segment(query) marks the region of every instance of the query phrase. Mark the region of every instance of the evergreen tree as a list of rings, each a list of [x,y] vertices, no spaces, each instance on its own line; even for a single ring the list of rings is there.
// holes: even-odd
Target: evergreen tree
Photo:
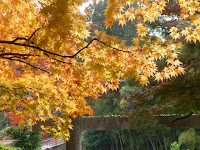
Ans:
[[[94,31],[97,30],[102,31],[102,30],[106,31],[107,34],[113,36],[117,36],[121,39],[119,40],[125,40],[127,45],[128,46],[132,45],[132,40],[135,36],[136,38],[136,23],[135,21],[131,21],[127,22],[126,26],[124,26],[122,27],[121,25],[119,26],[117,21],[115,21],[112,27],[113,28],[106,28],[105,25],[105,15],[104,13],[107,6],[107,0],[103,0],[97,3],[92,3],[90,6],[91,12],[92,13],[88,15],[88,21],[90,24],[90,30],[93,31],[91,34],[95,36]]]

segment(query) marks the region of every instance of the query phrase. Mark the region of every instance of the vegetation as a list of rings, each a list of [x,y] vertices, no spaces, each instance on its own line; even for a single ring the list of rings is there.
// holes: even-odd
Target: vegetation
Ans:
[[[0,150],[23,150],[20,148],[12,147],[10,146],[0,145]]]
[[[156,114],[167,113],[183,114],[185,113],[190,115],[194,113],[199,115],[199,93],[196,92],[199,90],[199,49],[199,42],[188,42],[183,37],[175,40],[178,42],[182,42],[183,46],[179,57],[185,68],[185,74],[167,81],[163,78],[163,82],[156,82],[152,77],[149,81],[149,85],[145,87],[140,86],[132,77],[124,81],[120,88],[116,97],[108,98],[111,92],[108,92],[106,97],[104,96],[96,101],[97,102],[90,103],[93,107],[95,115],[119,114],[119,110],[125,109],[129,115],[131,110],[133,117],[140,117],[148,120]],[[140,127],[140,130],[122,131],[88,131],[84,133],[84,139],[83,144],[85,149],[88,150],[91,148],[95,149],[128,149],[144,149],[149,150],[156,149],[171,149],[175,150],[198,149],[199,145],[197,141],[199,134],[199,130],[190,129],[188,130],[174,130],[154,128],[150,130],[149,125],[147,126]],[[143,22],[148,30],[148,34],[154,35],[153,39],[155,40],[159,33],[163,41],[171,39],[172,33],[170,29],[175,27],[182,29],[188,25],[188,20],[181,19],[181,11],[178,3],[174,1],[170,1],[165,5],[165,9],[159,17],[153,23]],[[102,1],[97,4],[91,5],[92,13],[90,17],[91,26],[95,29],[100,30],[104,27],[104,17],[102,14],[107,5],[107,1]],[[104,29],[108,34],[113,35],[122,32],[124,28],[129,27],[128,21],[123,28],[115,26],[115,21],[111,29]],[[166,62],[162,60],[157,61],[158,69],[161,70],[165,67]],[[119,38],[128,41],[127,37],[118,34]],[[105,134],[104,138],[96,138],[100,135]],[[171,19],[168,21],[163,19],[167,17]],[[139,14],[143,19],[145,16]],[[123,16],[126,22],[126,15]],[[150,122],[150,125],[157,124]],[[125,8],[123,9],[127,11],[129,9]],[[93,25],[97,23],[97,27]],[[113,32],[109,32],[114,28]],[[93,143],[91,147],[89,143]],[[105,143],[108,143],[105,148]],[[173,141],[180,141],[177,143]],[[122,21],[119,18],[118,21]],[[134,24],[132,24],[133,28]]]
[[[171,150],[180,150],[180,145],[176,142],[175,142],[171,144],[170,149]]]
[[[91,35],[89,36],[93,37],[95,34],[94,30],[102,31],[106,31],[106,34],[112,36],[116,36],[121,40],[125,40],[128,47],[132,45],[132,40],[135,36],[136,38],[136,21],[128,21],[126,25],[124,26],[123,27],[118,25],[118,21],[114,21],[112,28],[106,28],[105,23],[105,16],[104,12],[105,12],[107,5],[107,1],[109,0],[104,0],[97,3],[93,3],[89,5],[90,13],[86,16],[88,17],[88,21],[90,24],[90,28]],[[128,8],[127,6],[126,10]]]
[[[45,121],[50,119],[55,123],[55,127],[45,126],[41,128],[57,137],[61,136],[67,140],[69,139],[69,130],[72,129],[71,119],[84,115],[92,115],[93,111],[87,104],[85,99],[90,98],[97,98],[109,90],[115,90],[118,88],[120,81],[132,77],[136,81],[142,85],[150,85],[152,88],[152,82],[158,85],[168,80],[176,77],[185,72],[178,56],[183,45],[186,42],[195,46],[199,44],[200,22],[199,15],[200,5],[198,0],[189,1],[187,0],[167,1],[163,0],[149,1],[139,0],[135,1],[129,0],[108,0],[108,5],[105,11],[105,24],[106,28],[111,28],[117,21],[120,26],[124,26],[133,22],[137,22],[136,29],[137,33],[137,37],[133,39],[133,45],[130,45],[130,40],[127,40],[128,47],[123,39],[116,36],[120,34],[111,35],[104,31],[94,31],[95,35],[91,38],[90,35],[88,22],[86,22],[86,16],[80,13],[78,7],[85,1],[81,0],[45,0],[43,1],[25,0],[0,1],[0,47],[1,51],[0,56],[0,110],[11,111],[13,114],[21,116],[21,125],[28,123],[33,126],[37,121]],[[134,110],[142,114],[156,114],[159,112],[166,112],[165,108],[174,108],[179,105],[182,108],[186,105],[185,100],[180,101],[167,97],[163,106],[159,96],[155,101],[146,101],[150,96],[143,91],[140,99],[131,101],[135,103]],[[148,23],[152,23],[164,15],[172,15],[165,12],[170,12],[167,6],[172,3],[178,3],[179,8],[175,18],[181,21],[175,26],[170,26],[165,30],[169,38],[163,39],[154,36],[153,39],[148,32]],[[199,107],[195,107],[197,96],[191,103],[192,105],[184,109],[179,109],[181,113],[187,112],[193,108],[196,113]],[[127,101],[134,100],[133,95],[137,96],[139,92],[135,92],[128,96]],[[121,33],[127,33],[131,29],[128,28]],[[192,75],[195,71],[188,70]],[[146,107],[145,113],[141,111]],[[165,24],[165,19],[160,21]],[[163,65],[158,65],[161,60]]]
[[[2,130],[6,128],[10,123],[10,120],[9,119],[5,117],[3,112],[1,112],[0,115],[0,130]]]
[[[19,147],[24,150],[34,150],[41,149],[42,143],[42,134],[39,132],[32,132],[30,128],[28,127],[12,127],[10,128],[6,131],[8,135],[12,137],[12,139],[18,140],[15,145],[17,147]]]

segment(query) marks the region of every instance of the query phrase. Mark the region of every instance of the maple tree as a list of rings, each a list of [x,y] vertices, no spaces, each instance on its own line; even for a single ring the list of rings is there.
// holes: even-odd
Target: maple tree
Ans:
[[[81,0],[46,0],[42,1],[32,0],[11,0],[0,2],[0,23],[0,58],[0,92],[1,96],[0,107],[1,111],[8,110],[13,113],[21,116],[21,125],[28,123],[33,126],[37,121],[45,121],[49,119],[53,120],[55,127],[47,126],[41,128],[57,137],[63,136],[67,141],[69,137],[69,129],[72,129],[71,119],[83,115],[92,115],[93,111],[86,103],[85,98],[89,97],[96,98],[110,89],[114,90],[118,88],[120,79],[125,79],[129,77],[133,77],[143,85],[147,85],[149,78],[154,78],[158,81],[163,81],[175,77],[184,72],[178,57],[182,44],[176,41],[183,35],[188,42],[195,42],[199,41],[200,24],[198,11],[200,6],[197,0],[190,1],[182,0],[178,1],[181,10],[180,19],[187,19],[191,24],[182,30],[174,27],[170,29],[171,35],[174,40],[166,40],[164,43],[160,37],[154,40],[147,34],[148,28],[142,23],[147,22],[152,22],[160,16],[167,2],[165,0],[147,1],[143,1],[137,0],[137,7],[133,6],[136,1],[128,0],[108,0],[108,6],[105,12],[106,16],[106,27],[110,29],[114,20],[118,20],[120,26],[124,26],[128,20],[138,19],[137,30],[138,37],[133,39],[134,46],[126,47],[125,42],[117,37],[107,35],[105,31],[95,31],[95,36],[88,42],[89,34],[88,25],[86,22],[86,16],[80,13],[78,7],[85,1]],[[165,58],[166,64],[164,69],[158,71],[156,61]],[[123,9],[128,5],[129,9]]]
[[[176,41],[182,41],[183,45],[181,52],[182,53],[178,55],[185,69],[185,74],[173,79],[168,82],[163,82],[159,83],[152,80],[151,81],[148,87],[139,87],[137,84],[125,87],[132,92],[128,93],[128,91],[125,95],[126,102],[131,102],[134,106],[133,114],[138,114],[138,116],[149,119],[155,115],[166,114],[175,114],[177,115],[188,114],[184,116],[190,117],[193,114],[199,114],[199,94],[195,92],[199,90],[199,41],[188,41],[186,35],[184,35],[185,37],[176,38]],[[180,15],[181,13],[181,9],[176,1],[169,1],[166,5],[164,10],[159,18],[155,22],[151,23],[146,23],[151,33],[156,30],[162,36],[163,40],[170,39],[172,35],[170,31],[173,29],[181,31],[183,29],[191,25],[188,19],[181,19]],[[162,69],[164,65],[163,61],[158,61],[158,68]],[[197,15],[200,14],[196,10]],[[173,124],[172,122],[169,126]]]

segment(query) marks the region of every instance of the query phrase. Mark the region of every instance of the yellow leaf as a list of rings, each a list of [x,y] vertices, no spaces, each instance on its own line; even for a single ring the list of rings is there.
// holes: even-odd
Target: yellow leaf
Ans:
[[[144,76],[140,76],[140,81],[141,85],[147,85],[149,82],[147,77],[143,75]]]
[[[184,68],[180,67],[179,67],[174,71],[178,74],[184,74],[185,73]]]
[[[122,28],[126,23],[126,18],[120,18],[118,19],[119,25],[122,25]]]
[[[173,26],[170,30],[171,33],[177,32],[178,30],[178,28],[174,27]]]
[[[137,26],[137,32],[139,36],[146,36],[147,32],[147,28],[142,25],[142,23],[138,23]]]
[[[174,66],[180,66],[182,64],[177,58],[173,63]]]
[[[186,28],[185,30],[182,30],[181,33],[182,35],[186,36],[190,33],[189,32]]]

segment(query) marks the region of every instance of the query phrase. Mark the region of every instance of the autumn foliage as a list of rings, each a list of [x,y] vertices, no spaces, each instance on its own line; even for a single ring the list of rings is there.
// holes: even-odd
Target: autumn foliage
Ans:
[[[149,78],[153,78],[158,81],[163,81],[175,77],[184,72],[178,57],[183,43],[177,41],[182,37],[188,42],[196,42],[200,40],[200,16],[199,18],[200,2],[197,0],[190,1],[182,0],[177,1],[180,8],[180,12],[179,16],[182,20],[186,20],[191,23],[183,28],[173,27],[170,30],[171,39],[164,42],[159,38],[153,39],[148,34],[148,29],[144,23],[152,22],[162,15],[168,1],[162,0],[151,1],[137,0],[109,0],[107,8],[105,12],[106,18],[106,27],[111,29],[113,21],[117,20],[121,26],[125,26],[127,21],[131,21],[138,20],[137,27],[137,31],[138,37],[133,39],[133,46],[127,48],[125,42],[117,37],[107,35],[105,31],[95,31],[96,36],[89,41],[87,40],[89,36],[89,26],[86,22],[86,16],[80,13],[78,7],[85,1],[81,0],[47,0],[41,1],[31,0],[8,0],[0,2],[0,89],[1,98],[0,107],[1,111],[8,110],[13,113],[21,116],[21,124],[28,123],[33,126],[37,121],[53,120],[56,127],[42,126],[43,129],[57,137],[63,136],[66,140],[69,138],[69,129],[72,129],[71,119],[84,115],[92,115],[93,111],[86,103],[85,98],[90,97],[95,99],[110,89],[116,90],[121,79],[133,77],[143,85],[147,85]],[[156,61],[164,58],[166,65],[163,69],[158,71]]]
[[[16,125],[20,124],[21,116],[17,116],[17,115],[11,113],[11,112],[7,112],[3,114],[3,118],[4,117],[8,119],[10,119],[10,124],[12,125]]]

